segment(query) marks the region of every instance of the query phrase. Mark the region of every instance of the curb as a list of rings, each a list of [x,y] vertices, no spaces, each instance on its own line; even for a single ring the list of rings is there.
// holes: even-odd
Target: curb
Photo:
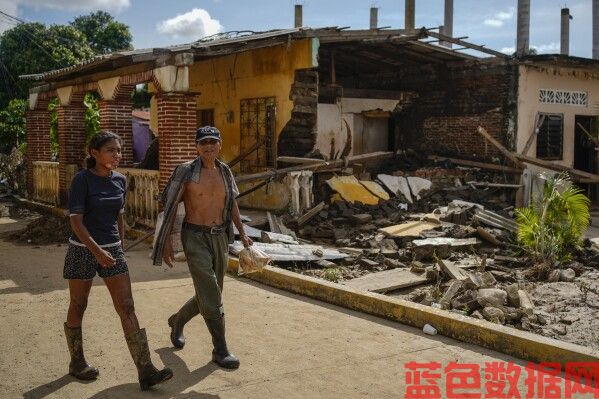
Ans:
[[[381,317],[421,329],[426,324],[430,324],[436,328],[439,334],[464,342],[477,345],[522,359],[538,363],[545,362],[557,362],[563,365],[572,362],[599,362],[599,351],[579,345],[561,341],[470,317],[456,314],[400,299],[375,293],[360,291],[343,285],[314,278],[267,265],[262,271],[243,276],[253,280],[277,288],[350,309]],[[229,271],[237,272],[238,258],[229,257]]]
[[[599,362],[599,351],[576,344],[569,343],[466,316],[459,315],[401,299],[370,292],[361,291],[339,284],[303,275],[272,266],[267,266],[260,272],[244,275],[243,277],[280,289],[346,308],[395,321],[420,329],[426,324],[434,326],[441,335],[496,351],[522,359],[538,363],[545,362],[558,362],[563,365],[573,362]],[[19,203],[37,210],[48,212],[60,217],[66,217],[64,209],[35,202],[18,197],[14,197]],[[236,275],[239,261],[236,257],[229,256],[228,271]],[[143,236],[145,232],[130,228],[127,233],[137,237]],[[152,237],[145,241],[152,243]]]

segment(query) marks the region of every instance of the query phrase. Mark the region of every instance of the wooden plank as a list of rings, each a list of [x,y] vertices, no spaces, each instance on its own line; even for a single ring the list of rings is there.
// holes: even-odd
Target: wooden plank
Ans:
[[[298,227],[300,227],[306,223],[319,213],[325,206],[325,202],[321,202],[315,206],[300,217],[299,217],[297,221]]]
[[[447,274],[450,279],[460,280],[460,281],[464,280],[468,278],[467,272],[458,266],[457,266],[452,262],[447,260],[437,259],[437,263],[443,272]]]
[[[294,157],[290,156],[280,156],[278,157],[277,158],[277,162],[291,163],[294,164],[314,164],[321,163],[325,164],[328,162],[325,160],[313,158]]]
[[[366,163],[374,161],[379,161],[393,157],[393,152],[372,152],[374,153],[363,154],[349,157],[345,159],[333,160],[326,163],[319,163],[295,166],[287,168],[245,175],[236,176],[235,179],[238,184],[252,181],[261,180],[278,177],[294,171],[312,170],[316,172],[320,169],[340,167],[360,163]]]
[[[270,231],[275,233],[279,233],[280,235],[281,231],[279,225],[278,225],[276,216],[269,211],[267,211],[267,218],[269,225]]]
[[[228,164],[229,168],[234,166],[249,155],[258,149],[258,148],[266,143],[266,136],[265,136],[252,145],[252,146],[242,153],[240,154],[231,161]]]
[[[546,116],[545,113],[538,118],[534,128],[529,137],[521,154],[526,155],[531,147],[538,132],[538,130],[544,121],[544,120]]]
[[[431,155],[427,158],[438,162],[445,161],[449,161],[456,164],[460,165],[476,167],[483,169],[495,170],[505,172],[507,173],[520,174],[522,173],[522,169],[515,168],[507,166],[481,162],[451,158],[438,156],[434,155]]]
[[[470,184],[479,187],[486,187],[503,188],[507,188],[518,189],[524,186],[521,184],[514,184],[500,183],[478,182],[472,181],[470,182],[466,182],[466,184]]]
[[[447,42],[453,43],[488,54],[493,55],[497,57],[506,59],[510,58],[508,55],[485,47],[480,45],[473,44],[462,40],[458,38],[453,38],[453,37],[427,30],[427,35],[441,40]]]
[[[599,183],[599,175],[571,168],[558,164],[548,161],[520,154],[514,154],[517,158],[523,162],[528,163],[546,168],[552,170],[560,172],[567,172],[576,179],[579,180],[583,179],[587,182],[592,183]]]
[[[493,137],[480,125],[477,130],[480,135],[481,135],[488,141],[493,145],[507,158],[520,168],[524,168],[522,164],[516,157],[513,153],[508,150],[500,143]]]
[[[412,272],[408,269],[399,268],[368,274],[364,276],[346,281],[343,282],[344,285],[354,288],[366,291],[381,293],[403,288],[424,284],[429,281],[426,276],[426,273],[419,274]]]
[[[594,143],[596,147],[599,147],[599,139],[590,134],[587,130],[580,122],[576,122],[576,123],[578,127],[589,139],[590,140]]]

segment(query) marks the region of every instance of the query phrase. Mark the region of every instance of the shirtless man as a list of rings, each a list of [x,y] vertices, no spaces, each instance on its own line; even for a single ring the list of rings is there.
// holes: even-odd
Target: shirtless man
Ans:
[[[227,267],[228,245],[233,236],[232,223],[236,226],[240,234],[240,239],[245,247],[252,245],[252,240],[245,234],[238,206],[235,198],[239,193],[232,173],[226,164],[217,159],[222,145],[219,129],[209,126],[197,129],[196,144],[199,157],[190,163],[179,165],[173,173],[162,196],[161,201],[165,207],[164,222],[154,249],[154,264],[160,264],[162,260],[173,268],[173,252],[170,234],[178,203],[183,200],[185,208],[185,217],[181,233],[181,239],[195,290],[195,296],[186,302],[179,311],[168,318],[168,323],[171,328],[170,340],[175,348],[183,348],[185,344],[183,333],[183,326],[195,316],[201,313],[211,334],[214,348],[212,355],[212,361],[224,368],[234,369],[239,367],[239,360],[229,352],[226,344],[224,314],[222,303],[222,294],[224,274]]]

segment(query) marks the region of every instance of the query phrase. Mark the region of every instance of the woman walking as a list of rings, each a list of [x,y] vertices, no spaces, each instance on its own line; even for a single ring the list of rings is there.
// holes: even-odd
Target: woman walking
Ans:
[[[86,362],[83,351],[81,325],[93,279],[97,273],[104,281],[110,293],[115,308],[119,316],[128,346],[136,366],[141,389],[145,390],[154,385],[164,382],[172,377],[172,371],[168,368],[159,370],[152,364],[145,329],[140,329],[135,312],[130,280],[122,246],[124,238],[124,223],[123,216],[126,188],[126,177],[114,170],[118,166],[121,156],[121,138],[112,132],[102,131],[92,138],[88,147],[87,168],[77,173],[72,181],[69,198],[70,224],[74,233],[69,240],[63,274],[69,285],[70,303],[64,328],[71,359],[68,373],[79,379],[86,380],[95,379],[99,373],[98,369]]]

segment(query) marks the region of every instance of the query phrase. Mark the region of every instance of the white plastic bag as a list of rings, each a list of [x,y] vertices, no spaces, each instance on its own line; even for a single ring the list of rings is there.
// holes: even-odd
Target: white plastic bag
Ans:
[[[261,271],[264,267],[270,263],[271,259],[269,256],[259,249],[255,248],[253,245],[240,251],[239,255],[239,260],[238,275],[241,275],[254,272]]]

